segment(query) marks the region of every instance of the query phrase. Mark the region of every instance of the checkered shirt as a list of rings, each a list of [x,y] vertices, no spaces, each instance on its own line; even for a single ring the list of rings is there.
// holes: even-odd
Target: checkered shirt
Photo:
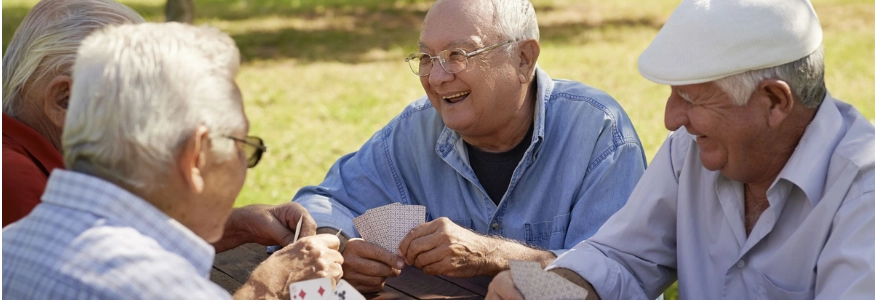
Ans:
[[[2,234],[2,298],[9,299],[230,299],[230,295],[208,279],[215,253],[213,247],[181,224],[169,217],[141,198],[104,180],[81,173],[56,169],[50,176],[42,201],[27,217],[4,228]]]

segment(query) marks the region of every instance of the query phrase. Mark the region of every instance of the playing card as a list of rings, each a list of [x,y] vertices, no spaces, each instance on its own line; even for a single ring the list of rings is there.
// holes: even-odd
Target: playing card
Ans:
[[[539,262],[517,261],[512,260],[510,263],[512,277],[515,285],[520,291],[526,299],[583,299],[587,296],[588,292],[580,286],[574,284],[562,277],[554,273],[542,270]]]
[[[364,214],[352,220],[364,240],[378,245],[396,254],[399,244],[411,229],[425,222],[426,211],[424,206],[418,205],[406,205],[398,203],[390,204],[367,210]]]
[[[337,284],[333,292],[333,298],[330,299],[339,300],[365,300],[366,298],[359,292],[354,288],[347,282],[345,280],[341,279]]]
[[[318,278],[309,280],[301,281],[290,284],[289,289],[291,297],[291,300],[314,300],[333,299],[332,288],[332,282],[330,278]]]

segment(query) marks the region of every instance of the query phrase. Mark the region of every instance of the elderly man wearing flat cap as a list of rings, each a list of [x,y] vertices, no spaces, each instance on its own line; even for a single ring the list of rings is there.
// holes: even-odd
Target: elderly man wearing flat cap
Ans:
[[[736,1],[700,0],[682,2],[639,60],[639,70],[647,79],[672,86],[665,110],[665,126],[674,132],[664,143],[623,208],[594,235],[555,260],[548,268],[590,290],[590,298],[621,299],[653,298],[678,279],[681,296],[691,299],[871,299],[875,293],[875,128],[855,108],[830,96],[825,86],[821,26],[809,1],[745,0]],[[489,298],[519,299],[521,295],[514,288],[509,272],[501,273],[491,284]]]

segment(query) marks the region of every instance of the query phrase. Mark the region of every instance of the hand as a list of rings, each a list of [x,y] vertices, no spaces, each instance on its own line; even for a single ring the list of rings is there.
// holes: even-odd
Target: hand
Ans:
[[[245,243],[255,242],[264,245],[280,245],[285,246],[291,244],[294,239],[295,230],[298,220],[303,216],[300,238],[314,235],[316,231],[316,223],[307,211],[298,203],[289,202],[274,206],[258,204],[235,209],[226,223],[226,227],[222,239],[214,244],[217,253],[233,248]]]
[[[373,292],[382,290],[386,281],[387,277],[394,277],[399,275],[404,264],[401,258],[387,250],[375,244],[356,238],[347,241],[343,254],[344,258],[343,269],[345,280],[350,283],[353,287],[362,292]]]
[[[278,251],[271,255],[255,269],[249,279],[239,291],[235,294],[235,298],[265,298],[290,299],[288,287],[291,283],[316,278],[331,278],[335,284],[343,275],[342,265],[344,261],[343,257],[337,250],[340,242],[336,236],[323,234],[302,238],[297,242]]]
[[[497,300],[501,299],[516,300],[521,300],[525,297],[516,289],[511,275],[511,271],[503,271],[494,278],[489,285],[488,289],[488,293],[486,297],[487,300]]]
[[[447,218],[442,217],[433,221],[419,225],[410,231],[399,245],[399,252],[407,264],[412,265],[431,275],[446,275],[454,277],[471,277],[481,275],[491,275],[500,271],[492,261],[495,257],[496,247],[492,239],[478,234],[454,223]]]

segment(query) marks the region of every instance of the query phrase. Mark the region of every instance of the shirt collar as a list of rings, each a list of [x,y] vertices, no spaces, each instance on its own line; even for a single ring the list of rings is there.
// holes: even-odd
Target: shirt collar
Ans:
[[[48,181],[42,201],[53,204],[91,213],[109,220],[108,224],[118,224],[130,227],[144,235],[153,238],[165,249],[183,257],[193,265],[198,272],[205,276],[209,276],[215,252],[213,247],[182,224],[162,212],[141,198],[105,180],[82,173],[58,169],[53,171]]]
[[[533,152],[535,156],[544,137],[546,102],[550,97],[552,93],[554,85],[553,80],[542,70],[536,64],[535,73],[535,78],[537,85],[536,102],[534,116],[534,129],[530,148],[534,147]],[[464,146],[461,138],[458,133],[444,125],[444,127],[437,141],[436,152],[442,157],[452,150],[455,149],[461,153],[465,153]]]
[[[793,153],[785,166],[779,174],[777,179],[784,179],[796,185],[805,193],[812,205],[816,205],[822,196],[823,188],[831,157],[842,136],[842,122],[838,122],[842,117],[836,106],[835,101],[828,93],[817,111],[814,118],[807,127]],[[773,188],[778,181],[773,182]]]
[[[29,126],[10,116],[4,113],[2,117],[2,132],[4,139],[9,138],[16,141],[22,145],[26,150],[29,153],[50,173],[53,168],[64,168],[63,159],[60,152],[43,136],[38,132]]]

